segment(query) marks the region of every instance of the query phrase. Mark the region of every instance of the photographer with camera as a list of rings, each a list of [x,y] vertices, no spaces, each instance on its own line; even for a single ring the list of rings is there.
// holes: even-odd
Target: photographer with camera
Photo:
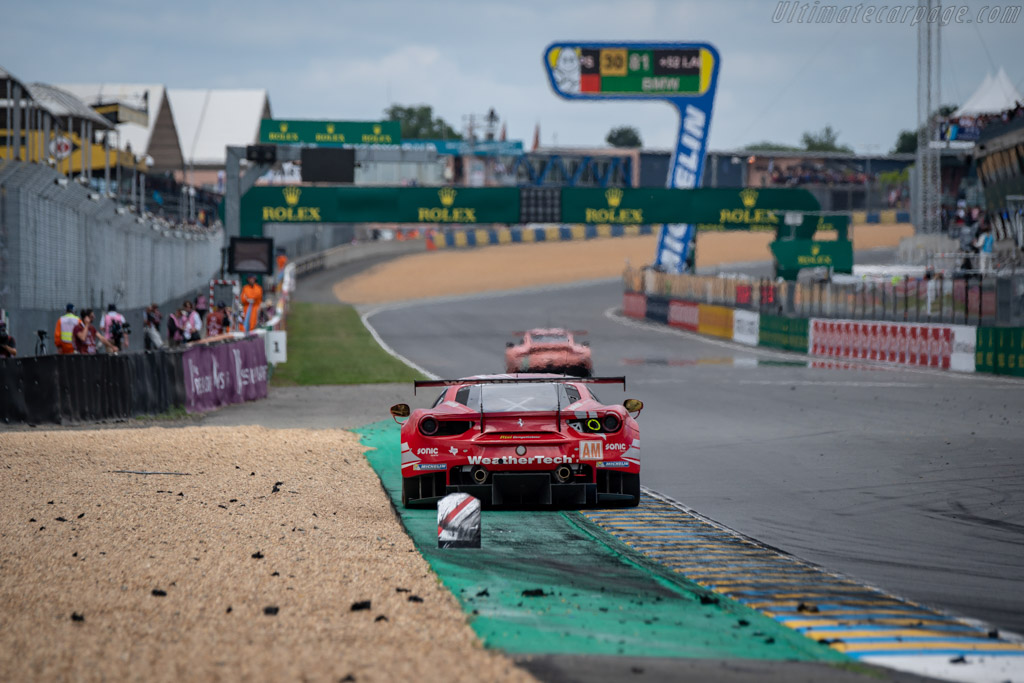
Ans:
[[[0,320],[0,358],[11,358],[16,356],[17,354],[16,346],[14,338],[7,334],[7,324],[5,320]]]
[[[108,310],[101,320],[100,328],[107,339],[111,340],[118,350],[122,350],[128,347],[129,343],[128,335],[130,332],[130,327],[123,315],[117,311],[115,303],[108,304]]]
[[[97,350],[96,341],[102,342],[110,353],[117,353],[118,349],[107,337],[99,333],[92,324],[95,316],[93,309],[84,309],[79,323],[75,328],[73,335],[76,352],[85,355],[95,355]]]

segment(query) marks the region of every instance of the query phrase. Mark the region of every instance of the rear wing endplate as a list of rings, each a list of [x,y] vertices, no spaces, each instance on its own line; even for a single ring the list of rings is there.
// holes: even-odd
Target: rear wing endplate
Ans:
[[[516,384],[539,383],[576,383],[599,384],[622,384],[625,391],[626,381],[625,376],[609,377],[592,377],[580,378],[568,376],[559,376],[544,378],[479,378],[445,379],[414,381],[414,393],[418,388],[437,387],[445,387],[459,385],[490,384]]]

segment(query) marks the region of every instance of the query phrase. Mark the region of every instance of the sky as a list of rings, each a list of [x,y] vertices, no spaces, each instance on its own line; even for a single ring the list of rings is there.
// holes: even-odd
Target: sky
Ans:
[[[266,88],[276,119],[381,120],[388,105],[427,105],[458,130],[463,130],[471,115],[481,119],[492,107],[506,125],[508,139],[522,139],[528,148],[539,125],[541,146],[603,147],[607,132],[617,126],[635,126],[648,149],[673,148],[680,122],[673,107],[659,102],[564,101],[550,89],[541,58],[549,43],[565,41],[692,41],[712,43],[722,57],[719,84],[710,126],[710,150],[729,150],[765,140],[798,146],[803,132],[817,132],[827,125],[839,132],[839,141],[860,153],[885,153],[893,147],[900,130],[915,128],[918,27],[912,26],[914,2],[884,6],[887,20],[893,7],[911,8],[893,23],[862,20],[869,6],[879,13],[884,5],[850,4],[846,23],[802,23],[786,19],[791,8],[775,0],[362,0],[358,1],[184,0],[156,3],[145,0],[51,0],[35,3],[3,0],[0,65],[25,82],[62,83],[150,83],[175,88]],[[941,102],[957,104],[965,101],[987,74],[1003,67],[1018,90],[1024,92],[1024,12],[1012,23],[977,21],[980,10],[1020,8],[1024,1],[1012,3],[973,2],[962,4],[962,22],[951,21],[941,29]]]

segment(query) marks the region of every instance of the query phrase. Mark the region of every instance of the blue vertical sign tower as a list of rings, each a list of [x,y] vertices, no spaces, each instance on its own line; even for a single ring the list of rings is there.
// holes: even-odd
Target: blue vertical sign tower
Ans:
[[[551,44],[545,51],[544,62],[552,89],[566,99],[593,100],[661,100],[672,104],[680,114],[680,126],[667,180],[668,188],[691,189],[697,187],[701,179],[720,62],[717,50],[707,43],[589,43],[564,42]],[[692,254],[696,226],[683,224],[665,224],[661,230],[654,264],[670,272],[683,272]]]

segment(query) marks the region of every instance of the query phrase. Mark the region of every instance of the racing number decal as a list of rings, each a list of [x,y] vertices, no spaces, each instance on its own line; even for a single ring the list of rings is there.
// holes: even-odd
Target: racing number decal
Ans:
[[[603,460],[603,452],[602,447],[603,445],[601,441],[580,441],[580,453],[579,457],[580,461],[599,460]]]

